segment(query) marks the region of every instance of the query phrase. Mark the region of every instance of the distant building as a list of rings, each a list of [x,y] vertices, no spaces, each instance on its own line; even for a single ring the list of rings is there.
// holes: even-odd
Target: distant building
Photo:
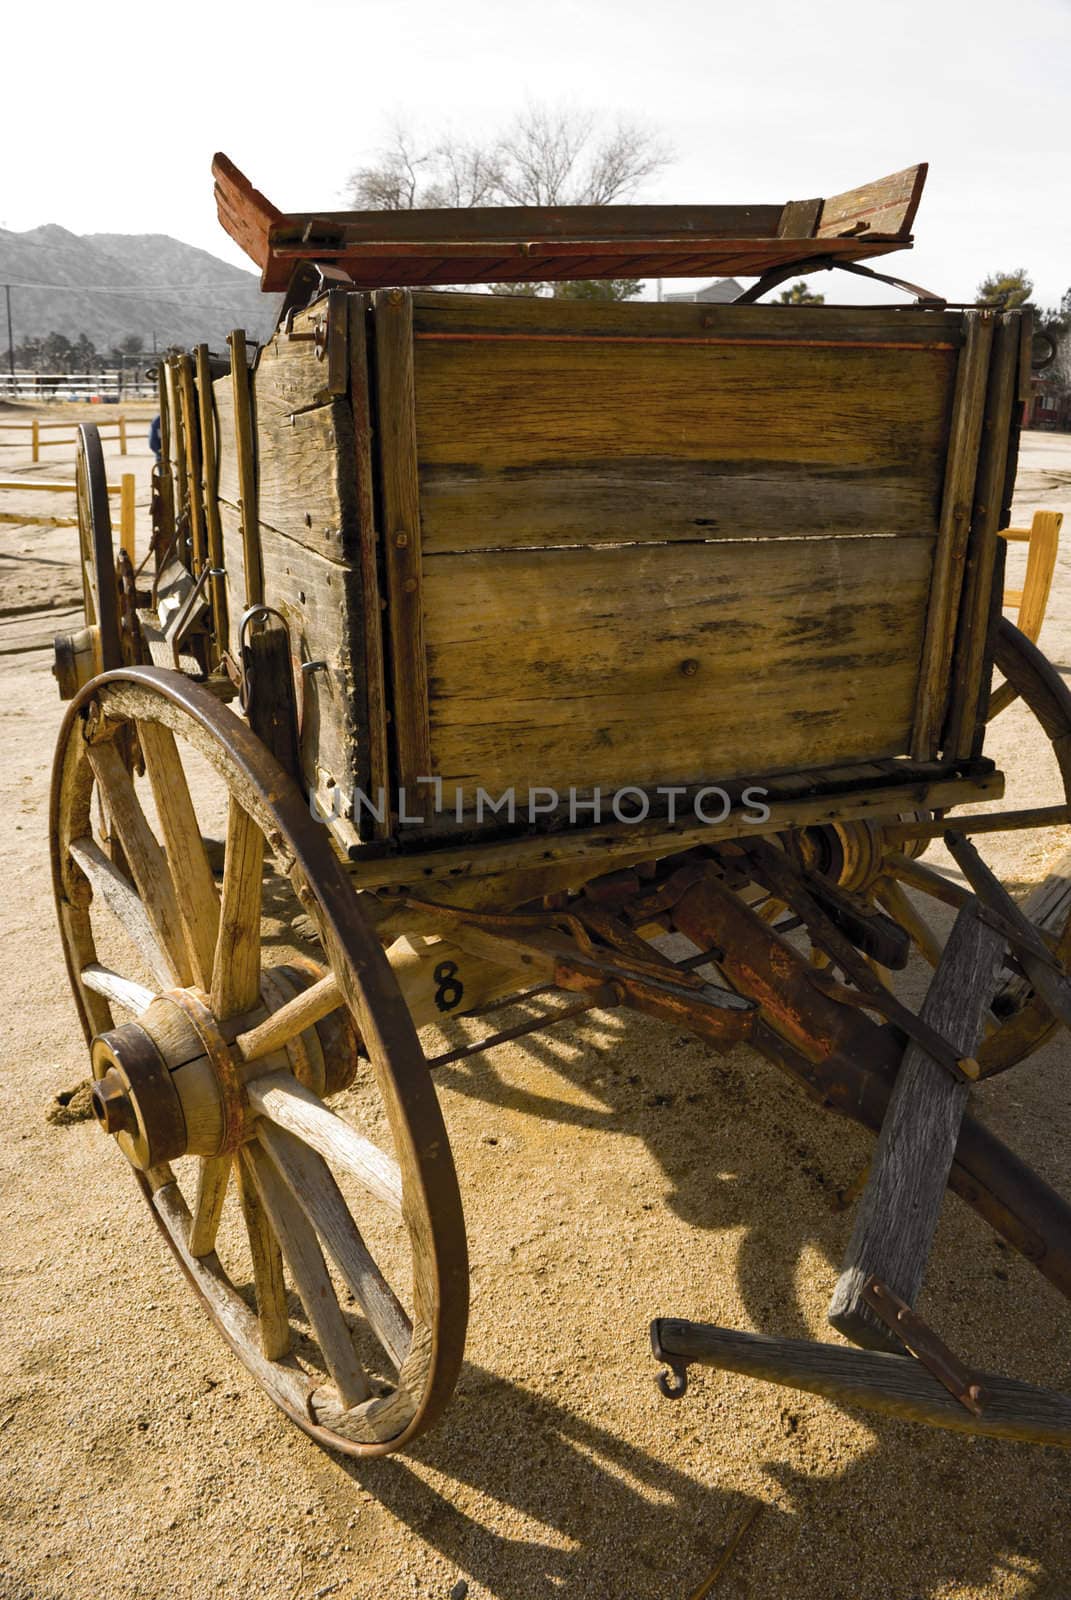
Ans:
[[[666,293],[663,297],[664,302],[687,302],[730,303],[744,292],[744,286],[732,278],[714,281],[698,289],[681,292]]]

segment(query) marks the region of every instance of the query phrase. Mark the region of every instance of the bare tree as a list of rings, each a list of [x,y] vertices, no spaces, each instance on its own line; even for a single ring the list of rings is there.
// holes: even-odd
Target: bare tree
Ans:
[[[463,141],[447,130],[434,139],[421,139],[400,123],[371,163],[354,171],[349,182],[349,198],[359,209],[386,210],[507,205],[528,206],[605,205],[631,198],[645,181],[660,172],[672,159],[672,152],[645,125],[621,119],[608,126],[587,112],[531,104],[502,132],[484,141]],[[554,285],[555,295],[621,299],[638,293],[641,285],[634,280],[611,280],[604,283]],[[536,294],[548,287],[538,283],[493,285],[494,292]]]
[[[350,198],[358,209],[398,211],[417,208],[466,207],[497,203],[498,173],[494,150],[459,140],[448,133],[429,143],[423,143],[402,123],[393,127],[389,142],[380,149],[374,162],[353,172],[350,179]]]
[[[463,141],[448,130],[431,139],[421,139],[403,124],[397,124],[372,163],[353,172],[349,182],[349,196],[357,208],[391,210],[444,206],[513,205],[537,206],[604,205],[632,197],[643,182],[660,171],[671,161],[671,152],[644,125],[622,119],[607,128],[592,113],[530,105],[502,132],[485,141]]]
[[[642,124],[622,120],[602,131],[593,114],[531,105],[519,115],[497,144],[501,203],[536,206],[605,205],[631,197],[644,181],[664,168],[672,155]]]

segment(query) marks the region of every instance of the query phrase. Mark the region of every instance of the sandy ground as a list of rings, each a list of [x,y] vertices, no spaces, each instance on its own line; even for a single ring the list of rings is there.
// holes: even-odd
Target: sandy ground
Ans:
[[[4,1600],[200,1600],[204,1597],[494,1597],[498,1600],[688,1600],[753,1505],[762,1509],[713,1592],[758,1600],[903,1600],[1071,1596],[1070,1460],[1058,1451],[962,1439],[845,1410],[813,1397],[697,1369],[687,1398],[674,1406],[657,1395],[645,1329],[653,1314],[679,1314],[785,1335],[829,1338],[823,1317],[852,1221],[836,1200],[866,1162],[868,1137],[814,1108],[749,1050],[716,1059],[686,1037],[637,1017],[602,1014],[443,1072],[441,1094],[466,1199],[474,1299],[466,1367],[447,1418],[406,1457],[355,1465],[328,1456],[287,1423],[220,1343],[166,1252],[120,1157],[91,1124],[46,1121],[51,1098],[84,1078],[86,1065],[56,937],[47,865],[47,779],[61,709],[50,673],[49,638],[78,596],[72,531],[26,526],[0,525],[0,641],[3,813],[6,818],[0,1000],[7,1023],[0,1092],[0,1597]],[[954,1347],[979,1365],[1067,1389],[1071,1307],[955,1200],[949,1200],[920,1308]],[[1060,1038],[1027,1065],[977,1092],[979,1114],[1066,1192],[1071,1192],[1069,1046]],[[1024,441],[1017,509],[1071,505],[1071,439],[1033,434]],[[1015,802],[1056,799],[1048,754],[1017,707],[1001,720],[995,753],[1012,771]],[[1071,554],[1065,554],[1043,641],[1050,656],[1071,671]],[[1009,878],[1029,882],[1060,840],[1020,837],[1001,863]],[[0,475],[71,476],[71,458],[57,449],[35,470],[20,450],[1,449]],[[133,464],[144,490],[150,460],[140,437],[129,463],[107,451],[114,471]]]

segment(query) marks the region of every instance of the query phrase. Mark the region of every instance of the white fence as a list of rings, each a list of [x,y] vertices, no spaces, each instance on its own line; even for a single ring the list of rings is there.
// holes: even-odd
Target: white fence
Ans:
[[[94,373],[39,373],[17,370],[13,376],[10,370],[0,372],[0,399],[21,399],[39,402],[54,400],[98,400],[104,403],[119,403],[122,399],[153,398],[157,392],[155,381],[145,376],[143,369],[124,372],[113,370]]]

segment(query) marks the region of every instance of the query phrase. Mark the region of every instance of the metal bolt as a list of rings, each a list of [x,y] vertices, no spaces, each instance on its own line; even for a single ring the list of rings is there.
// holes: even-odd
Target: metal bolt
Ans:
[[[695,658],[688,658],[680,663],[680,670],[682,675],[690,677],[695,675],[698,671],[701,663]]]
[[[402,531],[395,534],[394,538],[394,542],[397,548],[406,548],[409,542],[409,536],[407,532]]]
[[[409,577],[404,581],[403,588],[404,592],[411,593],[417,589],[418,585],[415,577]]]
[[[111,1067],[102,1078],[94,1083],[91,1092],[93,1112],[104,1131],[111,1136],[122,1132],[137,1133],[137,1118],[124,1081],[115,1067]]]

